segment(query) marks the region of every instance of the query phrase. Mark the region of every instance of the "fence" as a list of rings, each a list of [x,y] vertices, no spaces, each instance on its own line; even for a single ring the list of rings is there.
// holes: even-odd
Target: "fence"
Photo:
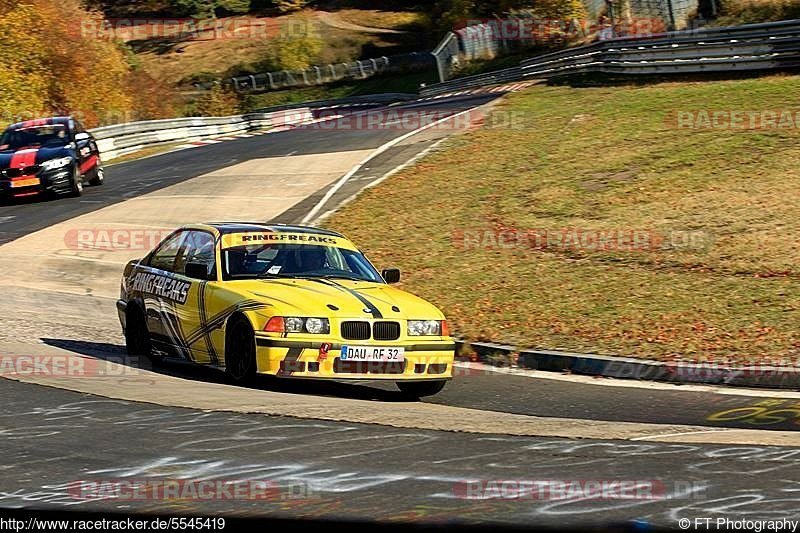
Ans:
[[[351,79],[364,79],[383,73],[412,71],[432,67],[434,63],[433,57],[427,52],[415,52],[411,53],[342,63],[311,67],[305,70],[293,71],[285,70],[230,78],[230,83],[237,92],[265,91],[296,87],[319,85],[336,81]],[[201,84],[199,88],[208,88],[211,84]]]
[[[588,16],[588,20],[550,20],[537,18],[532,13],[520,12],[502,19],[491,20],[478,24],[474,24],[447,34],[432,53],[436,60],[440,82],[450,79],[463,62],[481,58],[491,58],[514,49],[522,49],[536,45],[550,46],[563,44],[569,37],[591,37],[585,30],[592,28],[599,33],[602,28],[597,20],[604,14],[608,17],[606,34],[610,37],[621,35],[620,28],[646,22],[643,26],[653,28],[652,32],[683,29],[692,25],[692,18],[698,11],[698,0],[584,0]]]
[[[741,71],[800,68],[800,20],[786,21],[721,28],[704,28],[696,30],[671,32],[645,38],[617,38],[537,56],[521,62],[518,67],[460,78],[427,86],[420,91],[422,95],[431,95],[508,81],[527,79],[543,79],[572,74],[595,73],[626,74],[664,74],[721,71]]]

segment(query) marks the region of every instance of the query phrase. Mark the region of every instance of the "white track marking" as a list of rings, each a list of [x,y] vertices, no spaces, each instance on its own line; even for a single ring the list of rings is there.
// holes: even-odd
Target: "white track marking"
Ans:
[[[774,389],[753,389],[728,386],[682,384],[628,379],[621,379],[572,374],[563,374],[555,372],[496,367],[480,363],[455,362],[454,366],[459,368],[515,375],[535,379],[542,379],[611,387],[637,388],[655,390],[668,390],[676,392],[689,392],[712,393],[723,395],[796,399],[800,397],[800,392]]]
[[[633,441],[637,441],[657,439],[675,437],[679,437],[687,435],[699,434],[716,433],[720,433],[727,432],[736,431],[735,429],[725,428],[718,428],[720,429],[715,429],[700,431],[694,431],[673,433],[656,435],[630,438]]]
[[[341,187],[359,170],[372,159],[377,156],[408,138],[414,135],[437,125],[448,120],[454,119],[473,110],[473,108],[470,108],[448,116],[406,133],[387,142],[377,148],[363,160],[352,168],[337,182],[328,191],[324,196],[306,215],[302,220],[300,224],[306,224],[315,217],[320,210]]]

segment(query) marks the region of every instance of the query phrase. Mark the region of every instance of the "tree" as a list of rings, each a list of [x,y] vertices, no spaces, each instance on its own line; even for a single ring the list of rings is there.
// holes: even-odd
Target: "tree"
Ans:
[[[279,12],[284,13],[288,13],[294,11],[301,10],[308,4],[309,0],[273,0],[273,5],[277,8]]]
[[[185,17],[194,17],[202,19],[214,17],[214,10],[216,6],[216,2],[213,0],[173,0],[171,4],[175,15]]]
[[[239,103],[237,95],[229,88],[217,83],[196,102],[194,112],[197,116],[229,116],[238,113],[239,107]]]
[[[89,127],[130,117],[133,106],[133,99],[126,86],[126,78],[130,70],[124,55],[115,42],[99,38],[97,29],[103,26],[101,14],[85,10],[79,0],[26,0],[25,4],[8,0],[0,0],[0,28],[4,37],[0,40],[0,108],[3,112],[2,121],[7,123],[16,118],[30,118],[49,114],[64,113],[79,115]]]
[[[250,0],[217,0],[216,5],[217,11],[223,11],[229,13],[235,13],[237,14],[250,12]]]
[[[268,63],[274,65],[276,69],[287,70],[300,70],[305,69],[317,62],[323,47],[323,42],[317,33],[317,27],[309,16],[295,19],[284,24],[278,37],[273,40],[268,52]]]
[[[48,108],[47,95],[48,73],[46,64],[46,51],[41,45],[43,37],[39,20],[39,13],[33,5],[14,5],[18,2],[3,1],[0,5],[0,26],[3,36],[0,40],[0,110],[2,114],[0,120],[4,125],[22,118],[31,118]]]
[[[214,18],[217,14],[232,13],[247,13],[250,9],[250,0],[173,0],[166,9],[178,16],[182,16],[195,17],[201,19]]]

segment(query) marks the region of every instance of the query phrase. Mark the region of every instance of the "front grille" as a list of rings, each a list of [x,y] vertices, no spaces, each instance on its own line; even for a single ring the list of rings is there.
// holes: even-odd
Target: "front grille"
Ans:
[[[401,362],[376,362],[344,361],[337,357],[334,361],[333,369],[335,373],[366,374],[404,374],[407,362],[405,360]]]
[[[370,338],[370,323],[363,321],[344,321],[341,325],[341,335],[343,339],[354,340],[365,340]]]
[[[11,178],[15,178],[23,176],[36,175],[40,170],[40,165],[34,165],[18,168],[9,168],[4,170],[3,173],[6,177]]]
[[[376,340],[397,340],[400,336],[400,324],[397,322],[375,322],[373,325],[373,338]]]

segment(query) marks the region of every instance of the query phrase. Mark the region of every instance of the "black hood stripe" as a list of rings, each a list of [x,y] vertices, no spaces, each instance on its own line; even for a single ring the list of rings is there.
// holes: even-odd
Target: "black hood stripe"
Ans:
[[[315,278],[307,278],[317,282],[322,283],[348,293],[357,298],[367,308],[374,318],[383,318],[383,316],[379,309],[369,300],[363,296],[363,295],[356,291],[338,284],[331,280]]]

